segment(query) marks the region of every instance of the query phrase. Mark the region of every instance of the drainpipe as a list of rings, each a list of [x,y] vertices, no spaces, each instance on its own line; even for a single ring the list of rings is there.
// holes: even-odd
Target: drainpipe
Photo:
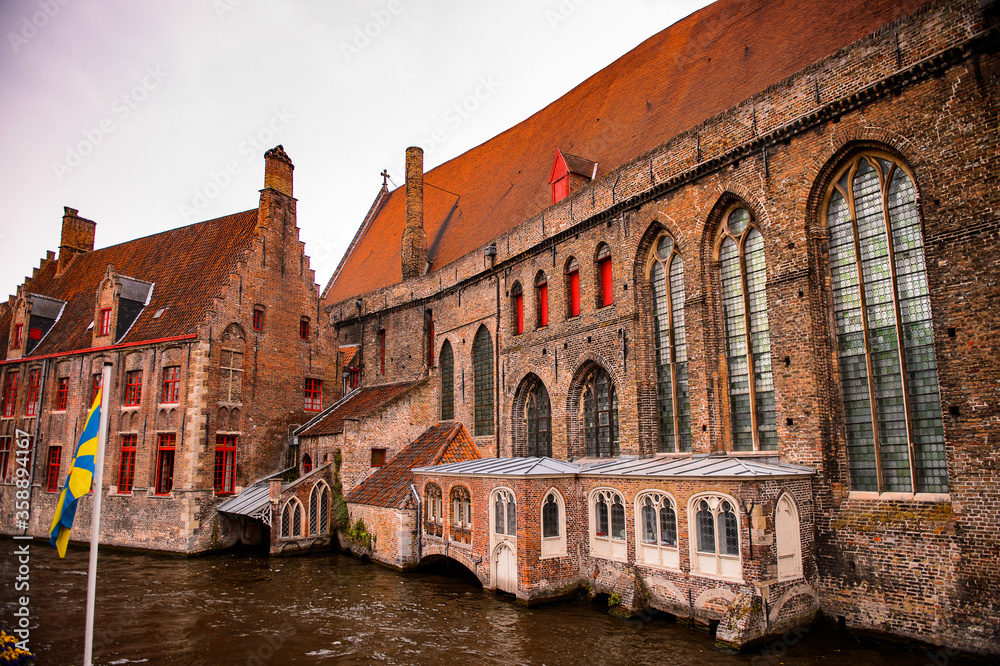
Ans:
[[[411,483],[410,488],[417,504],[417,523],[416,527],[417,537],[417,564],[419,564],[422,558],[422,527],[421,523],[422,519],[422,503],[413,483]]]

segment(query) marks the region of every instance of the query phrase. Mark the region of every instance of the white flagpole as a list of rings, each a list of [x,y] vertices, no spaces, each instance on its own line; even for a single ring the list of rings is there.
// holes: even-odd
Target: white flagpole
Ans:
[[[95,463],[93,511],[92,515],[86,615],[84,666],[92,666],[93,631],[95,608],[97,561],[102,492],[104,453],[109,416],[108,405],[111,388],[111,376],[112,364],[106,361],[102,371],[101,390],[102,396],[100,412],[97,452]]]

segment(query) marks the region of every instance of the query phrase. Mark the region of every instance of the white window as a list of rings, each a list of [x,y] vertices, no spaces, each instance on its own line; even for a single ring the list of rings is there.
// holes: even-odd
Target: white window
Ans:
[[[565,507],[564,500],[559,492],[553,489],[545,495],[541,507],[541,523],[542,527],[541,558],[565,556],[567,552],[566,546]]]
[[[516,540],[517,531],[516,506],[513,493],[508,489],[503,488],[495,491],[493,495],[493,534],[500,536],[508,536],[512,537]]]
[[[463,486],[456,486],[451,489],[451,536],[452,540],[468,544],[471,543],[471,523],[471,500],[469,490]]]
[[[624,561],[626,560],[627,548],[624,503],[622,497],[618,492],[608,489],[599,489],[592,492],[589,504],[590,508],[590,536],[591,552],[593,556]]]
[[[425,512],[425,533],[440,537],[443,535],[443,509],[442,492],[440,487],[433,483],[429,483],[425,488],[424,494]]]
[[[802,577],[801,546],[801,540],[797,507],[788,494],[784,494],[777,503],[775,517],[775,536],[778,576],[778,580],[787,580]]]
[[[641,563],[677,569],[679,563],[676,507],[672,498],[662,492],[648,491],[640,494],[636,499],[635,508],[637,540],[637,558]]]
[[[689,523],[691,531],[692,572],[710,576],[742,581],[742,569],[740,551],[738,504],[729,497],[714,495],[701,495],[693,497],[689,508]]]

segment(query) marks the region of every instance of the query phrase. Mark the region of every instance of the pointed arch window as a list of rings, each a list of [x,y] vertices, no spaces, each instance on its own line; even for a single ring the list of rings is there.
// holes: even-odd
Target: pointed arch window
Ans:
[[[513,493],[507,489],[500,489],[494,492],[493,499],[493,526],[495,535],[500,535],[517,536],[516,504]]]
[[[777,450],[777,433],[766,295],[766,269],[763,238],[747,209],[738,206],[725,216],[722,241],[719,252],[725,329],[731,441],[733,450],[739,451],[762,450]]]
[[[788,494],[783,494],[776,507],[775,516],[775,534],[778,580],[788,580],[802,576],[801,548],[801,540],[797,507]]]
[[[435,484],[431,483],[426,486],[424,494],[425,528],[425,533],[435,536],[441,537],[443,534],[443,501],[441,487]]]
[[[304,536],[302,529],[303,513],[302,505],[297,498],[293,498],[284,505],[282,510],[281,521],[281,538],[296,538]]]
[[[554,488],[546,494],[541,507],[541,523],[542,527],[541,558],[563,556],[567,555],[565,521],[565,508],[563,498]]]
[[[546,327],[548,324],[549,313],[548,308],[548,283],[547,278],[544,272],[539,271],[535,279],[536,323],[536,328]]]
[[[627,543],[624,503],[621,494],[616,491],[608,489],[600,489],[593,492],[589,503],[591,508],[591,527],[590,534],[591,552],[594,557],[625,560],[627,553],[626,549]]]
[[[527,430],[527,456],[552,456],[550,418],[550,405],[549,396],[545,387],[541,381],[537,381],[527,396],[525,411]]]
[[[325,482],[319,481],[313,488],[310,493],[309,504],[309,512],[308,523],[310,535],[324,535],[328,533],[329,529],[329,516],[330,494],[329,488]]]
[[[471,497],[468,489],[463,486],[456,486],[451,489],[451,514],[452,518],[451,533],[452,540],[467,544],[471,544],[472,528],[471,505]]]
[[[494,435],[494,378],[493,347],[491,337],[485,326],[481,326],[476,334],[473,345],[474,395],[474,428],[476,436]]]
[[[599,308],[613,304],[614,300],[613,287],[613,282],[612,259],[610,248],[607,244],[601,243],[598,248],[595,259],[596,265],[596,280],[598,285],[596,306]]]
[[[694,534],[691,535],[692,551],[692,572],[732,579],[742,579],[742,568],[740,556],[740,527],[735,502],[727,497],[702,495],[691,499],[691,519],[689,523]]]
[[[679,566],[676,511],[674,501],[664,493],[650,492],[640,493],[636,500],[636,527],[638,534],[637,558],[643,563],[674,568]]]
[[[454,358],[452,348],[449,341],[446,340],[442,346],[439,359],[440,365],[441,396],[440,399],[440,418],[443,420],[452,420],[454,417]]]
[[[830,235],[830,264],[838,354],[852,488],[858,491],[948,493],[948,479],[932,320],[921,227],[913,179],[897,160],[884,153],[869,153],[856,156],[833,181],[826,210],[826,220]]]
[[[690,407],[684,312],[685,291],[683,262],[677,250],[676,244],[671,236],[665,234],[655,243],[650,272],[650,285],[652,297],[657,380],[657,396],[660,433],[660,452],[688,452],[692,450],[691,437]]]
[[[566,261],[565,272],[566,300],[566,314],[567,318],[575,317],[580,315],[580,285],[579,264],[575,258],[571,257]]]
[[[602,369],[596,369],[585,382],[583,388],[583,424],[584,448],[587,456],[596,457],[613,457],[619,454],[618,400],[615,386],[606,372]]]
[[[524,331],[524,313],[522,288],[520,282],[515,282],[510,291],[511,296],[512,326],[514,330],[514,335],[521,335]]]

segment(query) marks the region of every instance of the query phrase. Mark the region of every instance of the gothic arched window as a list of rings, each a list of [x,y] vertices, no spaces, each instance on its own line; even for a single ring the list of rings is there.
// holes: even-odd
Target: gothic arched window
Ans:
[[[655,351],[656,355],[657,396],[660,430],[660,452],[675,452],[691,451],[690,407],[684,314],[684,268],[673,238],[664,234],[655,245],[650,272],[650,284],[652,295]]]
[[[617,456],[619,452],[618,399],[614,384],[604,369],[597,369],[586,380],[583,387],[583,424],[584,448],[587,456],[606,457]]]

